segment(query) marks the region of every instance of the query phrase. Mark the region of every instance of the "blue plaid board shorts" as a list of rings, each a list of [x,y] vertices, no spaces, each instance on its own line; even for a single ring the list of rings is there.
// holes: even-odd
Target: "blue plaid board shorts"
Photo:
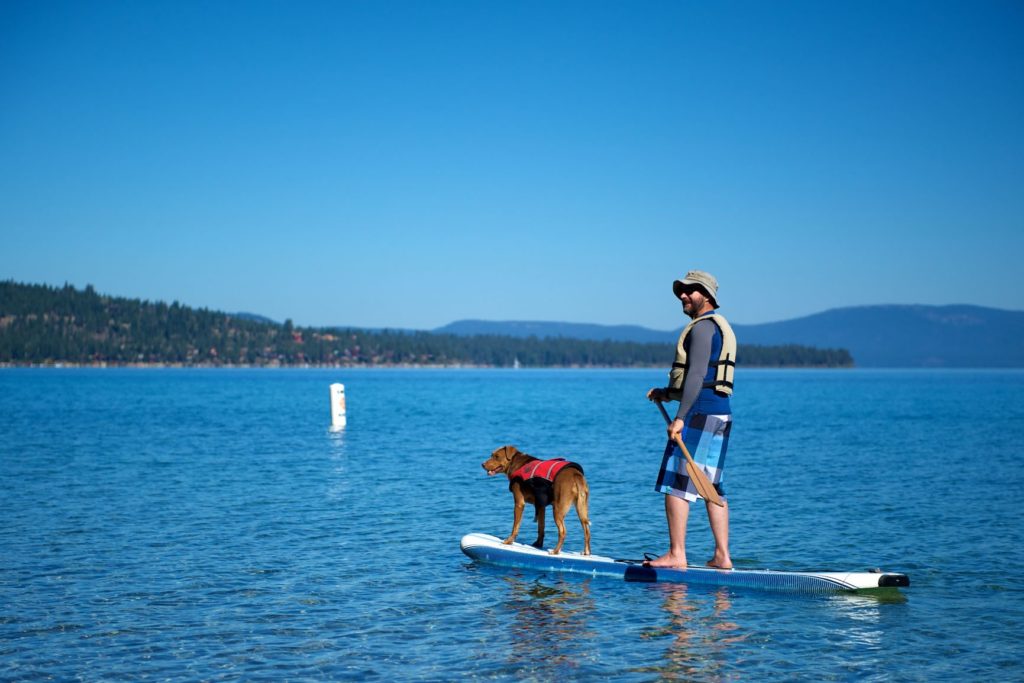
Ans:
[[[683,441],[698,467],[702,469],[721,497],[726,498],[722,485],[726,455],[732,423],[732,415],[714,415],[694,414],[687,417],[683,432]],[[669,442],[666,447],[655,490],[661,493],[678,497],[692,502],[701,498],[686,471],[687,460],[676,444]]]

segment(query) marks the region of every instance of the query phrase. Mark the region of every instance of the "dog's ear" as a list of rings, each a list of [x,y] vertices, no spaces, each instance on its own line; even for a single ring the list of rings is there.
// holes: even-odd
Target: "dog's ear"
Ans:
[[[506,463],[511,463],[513,459],[520,451],[514,445],[508,445],[503,448],[503,457]]]

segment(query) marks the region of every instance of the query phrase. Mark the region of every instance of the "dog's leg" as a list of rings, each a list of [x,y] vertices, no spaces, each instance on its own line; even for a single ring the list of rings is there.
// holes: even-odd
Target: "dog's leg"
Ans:
[[[518,486],[514,486],[512,490],[514,498],[514,521],[511,533],[502,543],[508,545],[513,543],[518,534],[522,519],[523,512],[525,507],[525,500]]]
[[[578,482],[576,489],[575,508],[583,528],[585,542],[584,546],[583,555],[589,555],[591,552],[591,540],[589,514],[589,493],[588,486],[583,482]]]
[[[572,499],[565,496],[562,496],[557,498],[552,507],[555,524],[558,530],[558,541],[556,545],[549,553],[553,555],[558,554],[561,550],[564,544],[566,536],[565,516],[572,504]]]
[[[538,533],[536,541],[532,544],[534,548],[542,549],[544,544],[545,530],[545,520],[546,512],[544,507],[540,506],[536,506],[535,511]]]

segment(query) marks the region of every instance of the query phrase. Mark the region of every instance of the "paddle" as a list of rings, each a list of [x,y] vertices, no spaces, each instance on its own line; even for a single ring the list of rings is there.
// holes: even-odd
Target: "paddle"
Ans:
[[[694,483],[696,489],[700,496],[706,500],[719,506],[724,507],[724,503],[721,499],[718,493],[705,474],[698,466],[693,459],[682,440],[678,436],[674,439],[687,460],[687,474]],[[662,402],[656,400],[655,402],[662,414],[667,424],[672,422]]]

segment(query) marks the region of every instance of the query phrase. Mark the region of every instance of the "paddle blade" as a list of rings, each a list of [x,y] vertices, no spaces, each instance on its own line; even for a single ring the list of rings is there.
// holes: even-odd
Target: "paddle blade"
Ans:
[[[699,495],[706,500],[723,508],[724,504],[716,490],[704,473],[693,461],[687,462],[687,474],[694,483]]]

